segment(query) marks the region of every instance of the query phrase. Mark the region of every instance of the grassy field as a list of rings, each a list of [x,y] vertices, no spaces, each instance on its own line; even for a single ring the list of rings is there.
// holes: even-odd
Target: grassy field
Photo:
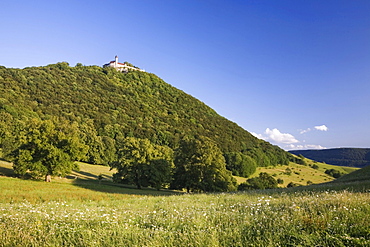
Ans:
[[[187,194],[168,191],[140,190],[116,185],[109,181],[109,168],[82,164],[80,171],[72,176],[82,176],[77,179],[54,178],[52,183],[0,176],[0,246],[370,246],[370,222],[367,218],[370,214],[370,170],[362,174],[363,181],[332,183],[293,188],[239,193],[200,194]],[[7,163],[2,162],[0,172],[11,174]],[[100,184],[96,177],[102,173],[107,179]]]
[[[27,201],[12,203],[1,203],[0,222],[0,239],[3,246],[370,246],[370,222],[368,218],[370,211],[370,196],[368,192],[330,191],[317,192],[291,192],[277,191],[246,193],[180,195],[164,196],[125,196],[114,198],[104,197],[89,201],[69,197],[64,200],[31,203]]]
[[[283,184],[279,184],[279,188],[280,187],[286,188],[288,184],[292,182],[296,184],[304,186],[308,184],[319,184],[329,182],[334,180],[334,178],[324,173],[328,169],[334,169],[338,170],[344,174],[347,174],[352,172],[358,170],[358,168],[337,166],[329,165],[324,163],[314,162],[310,160],[306,159],[307,165],[301,165],[293,163],[290,163],[289,166],[263,167],[258,167],[255,173],[250,177],[257,177],[261,172],[265,172],[271,175],[276,179],[280,178],[284,181]],[[238,184],[246,181],[246,178],[237,177]],[[314,169],[310,166],[314,164],[317,165],[319,169]]]

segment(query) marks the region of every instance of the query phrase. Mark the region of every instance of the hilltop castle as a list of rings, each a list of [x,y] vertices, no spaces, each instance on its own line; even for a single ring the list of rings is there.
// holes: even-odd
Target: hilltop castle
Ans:
[[[115,56],[115,60],[113,61],[111,61],[107,64],[103,65],[103,67],[112,67],[116,69],[118,71],[126,73],[130,70],[133,70],[145,72],[146,71],[135,67],[130,66],[124,63],[119,63],[118,60],[118,56]]]

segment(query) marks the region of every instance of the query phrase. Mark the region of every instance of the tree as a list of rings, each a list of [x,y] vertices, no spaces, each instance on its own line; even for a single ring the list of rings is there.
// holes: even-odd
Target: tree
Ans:
[[[111,169],[115,169],[118,171],[114,175],[115,182],[125,182],[135,184],[139,189],[145,186],[151,186],[157,189],[159,189],[167,184],[171,181],[173,166],[173,151],[169,147],[156,145],[152,144],[148,139],[140,139],[132,137],[126,137],[119,146],[121,147],[117,151],[117,156],[116,160],[110,163]]]
[[[50,181],[50,176],[64,176],[71,172],[71,170],[78,167],[74,161],[79,160],[84,156],[87,151],[87,146],[80,142],[80,138],[77,124],[64,121],[56,122],[58,120],[44,120],[32,119],[26,122],[25,130],[20,132],[17,137],[18,145],[9,155],[13,163],[14,172],[19,175],[24,176],[28,173],[32,177],[38,178],[44,176],[46,181]]]
[[[246,182],[239,185],[238,190],[257,189],[268,189],[277,188],[278,186],[278,182],[272,176],[265,172],[261,172],[258,177],[251,178],[246,181]]]
[[[317,164],[313,164],[311,167],[314,169],[319,169],[319,166]]]
[[[107,165],[108,163],[109,162],[104,159],[108,156],[109,158],[110,156],[104,154],[105,149],[103,140],[101,136],[98,136],[97,132],[93,124],[93,120],[87,120],[87,121],[81,124],[80,126],[80,130],[82,134],[82,136],[81,137],[85,144],[89,146],[89,148],[85,158],[84,157],[84,161],[89,163],[92,164],[96,164]],[[114,148],[109,149],[114,151]]]
[[[172,179],[173,169],[173,161],[168,159],[162,159],[155,159],[151,161],[149,166],[147,170],[147,174],[148,182],[150,186],[159,190],[165,186],[169,185]]]
[[[287,188],[290,188],[299,186],[299,184],[292,182],[290,182],[287,186]]]
[[[239,152],[231,152],[225,154],[226,166],[227,169],[231,171],[236,176],[247,177],[253,174],[256,170],[257,165],[255,161],[255,160],[248,156]]]
[[[327,174],[335,178],[338,178],[342,176],[344,174],[339,171],[340,170],[334,169],[328,169],[324,172]]]
[[[14,122],[12,115],[6,112],[0,111],[0,149],[2,149],[4,145],[8,140],[10,138],[13,136],[12,133],[12,127],[13,129],[15,125]],[[1,101],[0,103],[0,108],[1,106]]]
[[[174,180],[172,184],[172,188],[181,189],[186,188],[188,192],[192,191],[199,192],[236,191],[236,181],[232,176],[231,172],[227,170],[225,160],[222,153],[215,143],[209,139],[204,137],[201,137],[197,139],[183,139],[180,143],[180,147],[176,150],[175,161],[176,170],[174,176]]]

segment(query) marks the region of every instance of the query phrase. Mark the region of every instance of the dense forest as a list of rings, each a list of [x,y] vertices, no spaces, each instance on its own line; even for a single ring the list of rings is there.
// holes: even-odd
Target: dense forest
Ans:
[[[335,149],[313,150],[298,150],[288,151],[293,154],[298,155],[302,155],[307,158],[317,161],[322,162],[333,165],[356,167],[361,168],[370,165],[370,148],[333,148]]]
[[[70,140],[78,136],[80,150],[86,150],[85,154],[79,153],[78,160],[94,164],[110,165],[116,163],[125,138],[135,138],[149,141],[153,147],[165,146],[176,152],[185,140],[206,140],[204,145],[213,146],[209,143],[214,143],[225,158],[226,166],[235,175],[250,175],[257,166],[274,166],[280,164],[287,164],[294,157],[278,147],[257,138],[236,124],[219,115],[212,109],[200,101],[178,89],[174,88],[152,73],[137,71],[121,73],[112,68],[104,68],[97,66],[85,66],[78,64],[72,68],[66,61],[42,67],[30,67],[22,69],[11,69],[0,66],[0,147],[5,158],[7,153],[14,159],[17,153],[22,153],[21,144],[24,149],[30,145],[24,141],[30,130],[33,134],[37,128],[46,128],[53,133],[59,131],[68,136],[72,133]],[[62,140],[55,142],[60,136],[49,140],[61,146]],[[35,133],[33,143],[38,138],[45,138]]]

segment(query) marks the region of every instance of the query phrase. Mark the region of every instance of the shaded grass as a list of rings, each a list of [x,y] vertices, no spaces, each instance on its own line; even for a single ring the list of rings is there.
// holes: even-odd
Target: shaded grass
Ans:
[[[126,188],[115,184],[111,182],[106,182],[101,184],[97,181],[76,180],[64,179],[56,179],[51,183],[47,183],[43,181],[31,180],[25,180],[14,178],[2,177],[0,180],[0,203],[12,203],[26,201],[34,203],[40,202],[59,201],[68,201],[72,200],[81,201],[125,199],[132,196],[147,195],[153,195],[153,196],[174,194],[177,192],[165,191],[157,191],[153,189],[149,189],[141,190],[133,188]]]
[[[370,181],[370,165],[359,170],[354,171],[354,172],[341,177],[334,181],[333,182],[343,183],[345,182],[349,182]]]
[[[82,179],[98,179],[98,175],[102,175],[105,180],[112,180],[112,175],[115,171],[114,170],[110,170],[110,166],[94,165],[88,164],[80,162],[77,162],[77,163],[79,167],[79,171],[74,171],[71,173],[71,177],[76,177]]]
[[[8,162],[1,160],[0,161],[0,176],[7,176],[11,177],[15,176],[15,174],[13,170],[12,164]]]

